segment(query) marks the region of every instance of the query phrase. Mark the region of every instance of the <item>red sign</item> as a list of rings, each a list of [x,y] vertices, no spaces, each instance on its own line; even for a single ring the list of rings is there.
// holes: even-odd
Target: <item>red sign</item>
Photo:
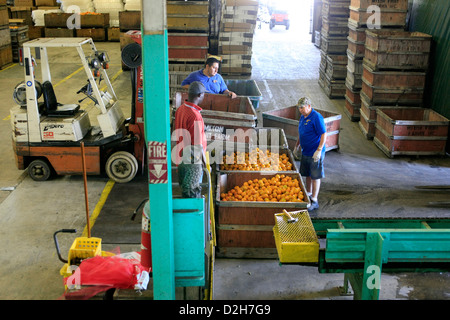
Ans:
[[[168,183],[168,176],[167,153],[167,146],[165,142],[150,141],[148,144],[148,165],[149,183],[153,184]]]

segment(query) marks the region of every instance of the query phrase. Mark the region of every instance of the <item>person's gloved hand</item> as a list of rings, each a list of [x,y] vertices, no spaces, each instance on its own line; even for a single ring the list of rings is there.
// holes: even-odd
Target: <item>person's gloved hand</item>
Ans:
[[[318,162],[320,159],[322,150],[321,149],[317,149],[313,155],[313,158],[314,162]]]

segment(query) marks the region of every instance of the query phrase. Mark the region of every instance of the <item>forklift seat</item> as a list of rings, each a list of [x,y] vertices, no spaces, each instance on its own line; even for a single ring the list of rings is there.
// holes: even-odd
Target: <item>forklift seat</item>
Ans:
[[[49,116],[73,116],[79,110],[80,106],[77,104],[69,104],[65,105],[58,103],[55,95],[53,87],[50,81],[46,81],[42,84],[43,90],[44,103],[43,106],[43,113]]]

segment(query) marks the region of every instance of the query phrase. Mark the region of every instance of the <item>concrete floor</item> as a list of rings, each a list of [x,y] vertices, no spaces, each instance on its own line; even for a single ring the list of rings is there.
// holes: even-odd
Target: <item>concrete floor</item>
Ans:
[[[300,96],[309,96],[316,108],[342,113],[339,151],[328,151],[326,159],[326,175],[319,198],[321,208],[313,214],[320,217],[450,217],[450,209],[427,206],[428,201],[448,201],[448,193],[417,191],[415,185],[448,184],[450,176],[450,157],[403,157],[389,159],[371,142],[364,138],[356,122],[352,122],[344,115],[344,100],[329,100],[317,83],[320,52],[310,41],[310,36],[304,28],[296,30],[294,26],[287,32],[280,26],[270,31],[264,26],[262,30],[257,30],[254,38],[253,73],[251,78],[256,80],[263,96],[258,112],[258,117],[262,124],[261,112],[294,105]],[[15,65],[0,72],[0,121],[1,170],[0,181],[0,238],[2,242],[0,249],[0,300],[29,300],[58,299],[64,291],[59,271],[63,264],[58,259],[53,241],[53,232],[63,228],[76,228],[77,234],[61,235],[59,239],[62,255],[67,252],[75,236],[80,236],[86,224],[83,181],[79,176],[66,176],[42,183],[33,181],[26,172],[18,170],[15,166],[11,143],[9,109],[13,106],[12,93],[16,84],[23,80],[23,67]],[[351,300],[352,296],[340,296],[337,288],[343,284],[343,274],[319,274],[317,268],[300,266],[281,266],[274,260],[216,259],[214,269],[214,300],[260,300],[320,299]],[[380,300],[450,299],[450,273],[434,274],[383,274]],[[79,70],[81,63],[69,61],[67,53],[50,54],[54,63],[53,80],[57,97],[64,102],[79,98],[74,94],[85,82],[85,76]],[[119,43],[96,43],[98,48],[107,50],[111,59],[109,73],[126,116],[130,114],[130,73],[121,71]],[[99,201],[108,179],[104,177],[88,177],[88,193],[91,213],[100,206]],[[133,247],[121,246],[122,253],[137,249]]]

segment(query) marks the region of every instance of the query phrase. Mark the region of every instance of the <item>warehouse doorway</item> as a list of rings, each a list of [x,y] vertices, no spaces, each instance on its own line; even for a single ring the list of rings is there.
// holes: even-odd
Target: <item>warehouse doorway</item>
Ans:
[[[287,35],[297,33],[298,36],[308,37],[312,31],[312,21],[313,13],[312,11],[314,0],[260,0],[259,10],[258,14],[259,18],[257,29],[260,30],[270,30],[277,35],[282,34]],[[274,23],[270,22],[271,16],[278,21]]]
[[[318,79],[318,72],[320,61],[320,50],[316,47],[312,41],[312,25],[314,0],[260,0],[260,4],[259,11],[261,27],[257,26],[255,30],[253,41],[252,68],[252,78],[264,80],[274,79]],[[270,23],[266,20],[270,19],[270,11],[279,8],[286,11],[289,17],[290,23],[288,30],[284,25],[276,25],[271,28]]]

